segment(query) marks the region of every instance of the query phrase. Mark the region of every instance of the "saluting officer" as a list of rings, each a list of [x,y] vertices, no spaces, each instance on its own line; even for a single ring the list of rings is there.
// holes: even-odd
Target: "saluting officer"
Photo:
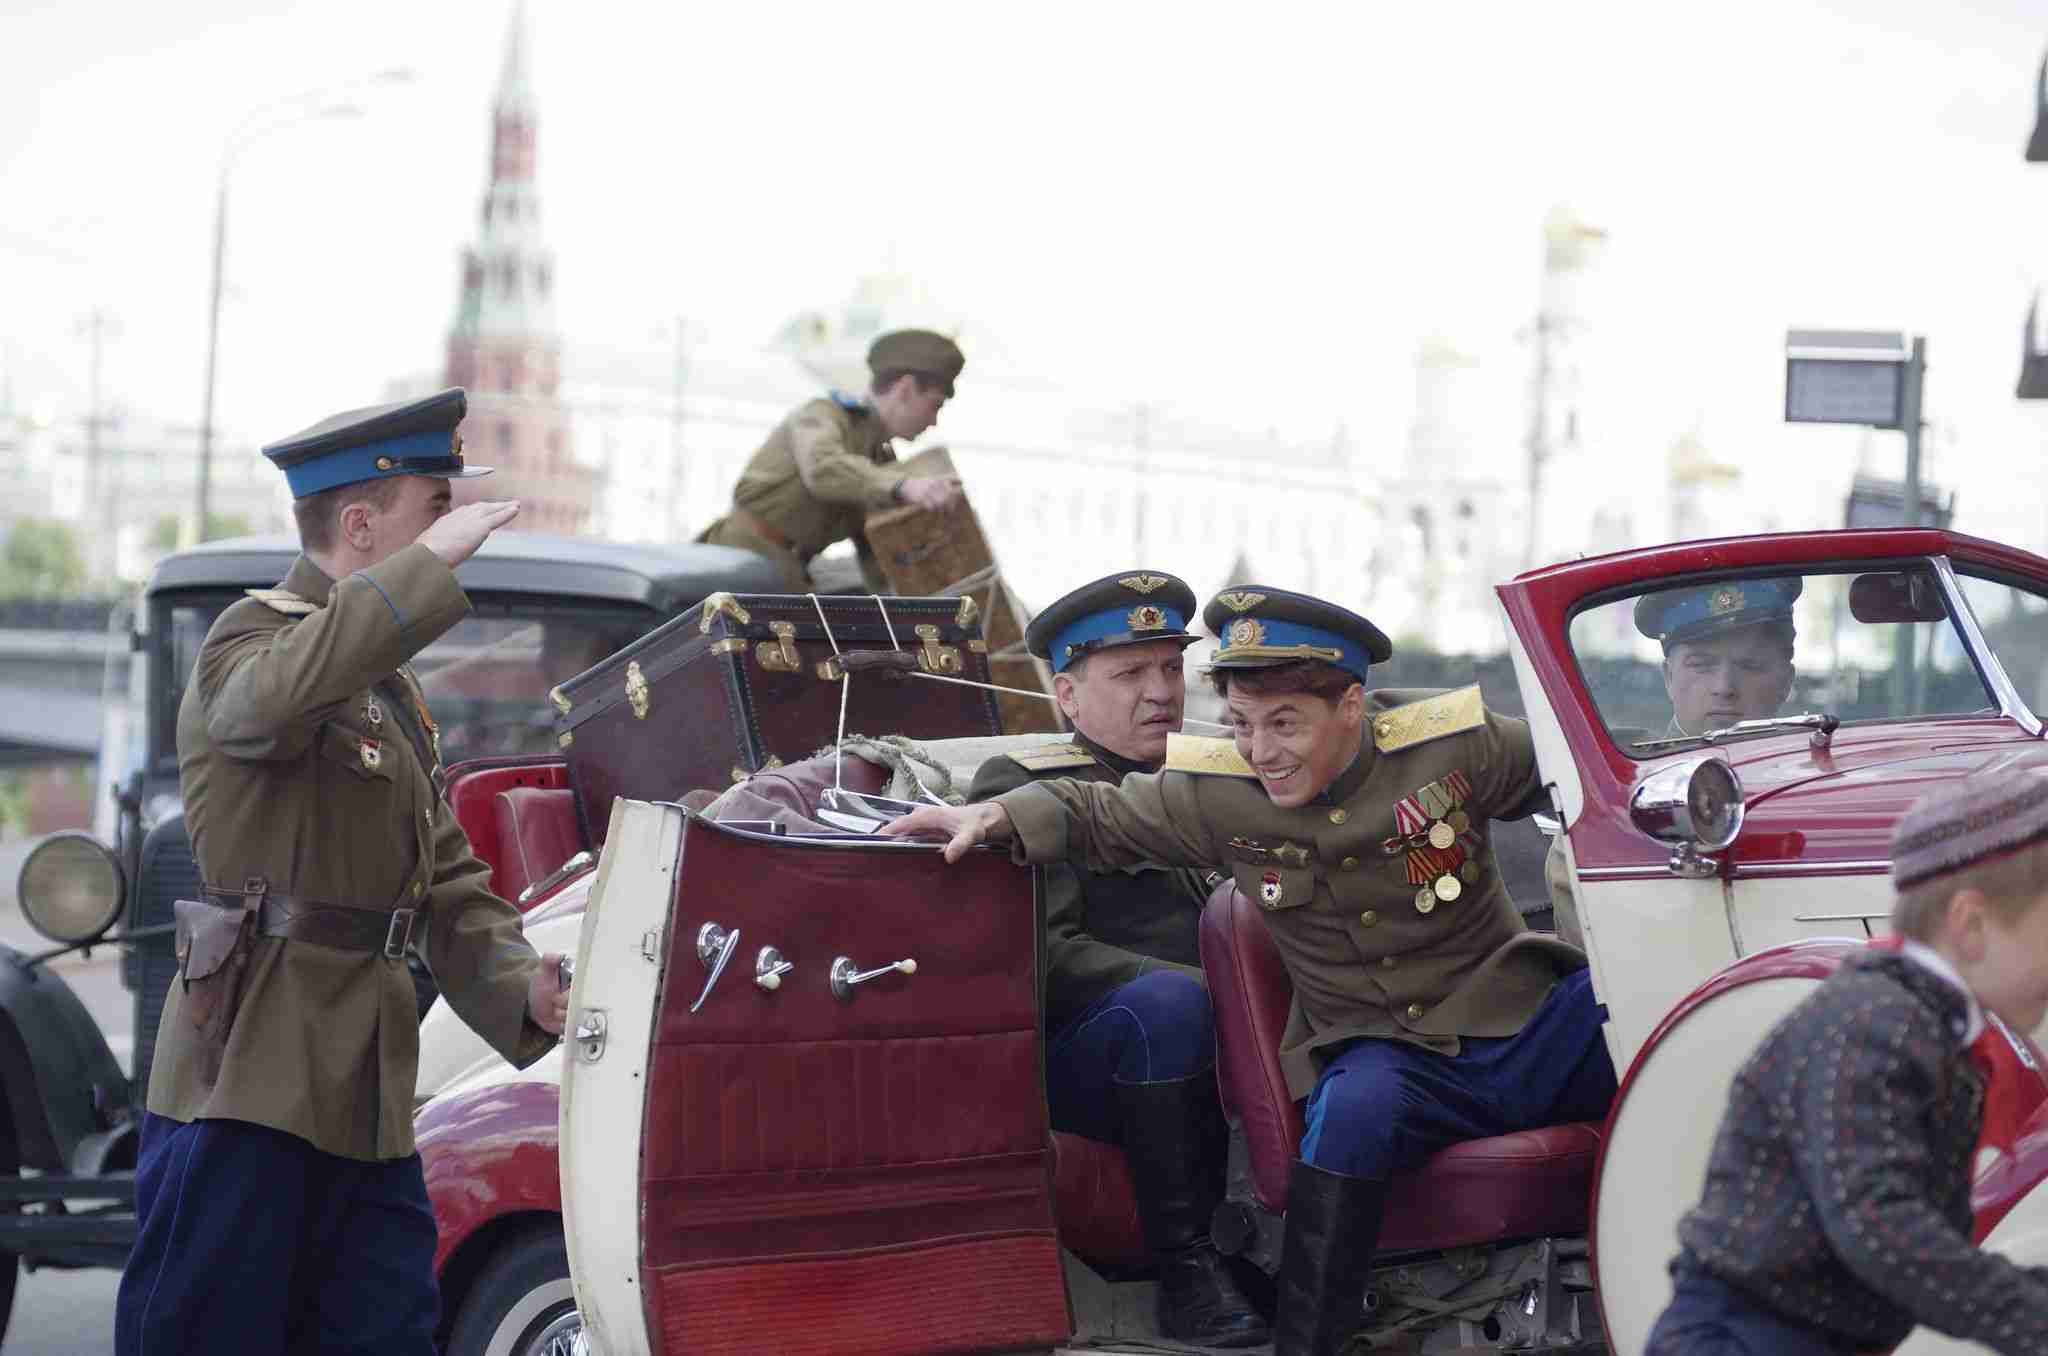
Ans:
[[[1498,878],[1487,822],[1533,811],[1541,788],[1527,724],[1483,709],[1476,687],[1432,695],[1364,689],[1369,663],[1391,657],[1390,642],[1363,617],[1314,598],[1258,585],[1219,593],[1203,616],[1222,641],[1209,676],[1227,704],[1235,740],[1172,739],[1162,773],[1129,776],[1118,786],[1043,781],[965,809],[921,809],[886,828],[891,835],[947,831],[949,860],[977,842],[1012,840],[1023,861],[1071,860],[1100,871],[1150,862],[1223,865],[1262,913],[1295,987],[1281,1058],[1291,1093],[1307,1098],[1306,1131],[1290,1180],[1275,1331],[1275,1356],[1321,1356],[1338,1351],[1357,1326],[1389,1178],[1452,1142],[1604,1114],[1616,1086],[1580,951],[1526,930]]]
[[[744,548],[777,563],[791,592],[811,592],[808,562],[828,545],[851,538],[855,543],[869,588],[880,593],[886,586],[863,533],[867,514],[899,503],[940,510],[955,500],[960,486],[953,476],[909,477],[897,464],[893,439],[914,439],[934,425],[964,367],[964,354],[950,338],[932,331],[908,329],[880,335],[869,349],[870,387],[865,399],[837,391],[805,403],[783,420],[747,464],[735,488],[731,510],[699,534],[699,541]]]
[[[380,1351],[430,1356],[437,1317],[436,1231],[412,1135],[418,1016],[405,958],[409,944],[421,951],[449,1004],[506,1059],[523,1068],[551,1048],[567,1014],[557,955],[536,956],[512,907],[497,898],[443,794],[437,730],[406,662],[470,611],[453,569],[519,510],[516,503],[481,502],[450,511],[449,479],[489,473],[464,464],[458,432],[466,397],[455,388],[421,400],[346,412],[263,450],[289,481],[303,550],[279,588],[254,591],[222,613],[203,643],[177,718],[180,784],[203,897],[177,904],[180,971],[162,1015],[135,1180],[140,1230],[117,1299],[117,1349],[126,1356],[195,1352]]]
[[[1202,873],[1183,867],[1096,872],[1058,861],[1044,867],[1047,941],[1046,1020],[1047,1087],[1052,1128],[1124,1146],[1135,1185],[1141,1220],[1159,1271],[1158,1322],[1167,1337],[1208,1346],[1229,1347],[1263,1344],[1270,1333],[1209,1241],[1210,1218],[1221,1197],[1227,1142],[1215,1080],[1213,1014],[1200,967],[1198,924],[1209,886]],[[976,803],[1050,777],[1114,785],[1131,772],[1158,772],[1185,709],[1183,650],[1199,638],[1185,630],[1197,607],[1186,583],[1163,572],[1135,570],[1099,579],[1062,597],[1038,614],[1026,630],[1026,648],[1053,668],[1055,694],[1074,731],[1071,741],[992,758],[979,769],[968,798]]]

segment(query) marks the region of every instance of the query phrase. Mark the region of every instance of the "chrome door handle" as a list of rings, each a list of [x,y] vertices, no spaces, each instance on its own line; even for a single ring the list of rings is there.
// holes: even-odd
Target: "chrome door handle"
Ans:
[[[546,893],[569,877],[587,870],[595,864],[596,857],[588,850],[580,850],[542,879],[525,887],[518,897],[517,903],[523,904],[540,894]]]
[[[710,970],[704,989],[689,1011],[694,1014],[700,1009],[716,985],[739,942],[741,931],[737,928],[728,930],[713,922],[706,922],[699,930],[696,946],[700,959]]]
[[[854,987],[895,972],[911,975],[916,972],[917,964],[911,957],[863,972],[850,957],[840,956],[833,961],[829,974],[830,989],[834,996],[842,1001],[851,1001]]]
[[[765,945],[758,951],[755,967],[755,983],[764,990],[773,991],[781,986],[781,976],[794,968],[792,963],[784,959],[777,948]]]

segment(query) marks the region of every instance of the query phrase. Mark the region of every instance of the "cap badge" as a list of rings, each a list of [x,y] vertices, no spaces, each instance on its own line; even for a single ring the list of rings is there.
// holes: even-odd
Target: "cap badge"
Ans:
[[[390,472],[396,464],[390,456],[379,456],[374,463],[376,469],[380,472]]]
[[[1153,574],[1138,574],[1120,578],[1117,582],[1124,587],[1141,594],[1148,594],[1166,585],[1171,581],[1165,576]]]
[[[1730,586],[1725,586],[1715,591],[1708,602],[1711,615],[1719,616],[1740,610],[1744,605],[1744,595],[1740,589]]]
[[[1217,600],[1234,612],[1245,613],[1265,601],[1265,596],[1256,592],[1246,591],[1231,591],[1218,594]]]
[[[1265,640],[1265,632],[1261,623],[1251,618],[1241,618],[1231,624],[1227,631],[1226,643],[1229,648],[1254,647],[1262,645]]]
[[[1260,901],[1269,908],[1279,903],[1283,895],[1281,879],[1277,872],[1268,871],[1262,875],[1260,883]]]
[[[1166,620],[1164,612],[1157,606],[1148,604],[1135,608],[1128,613],[1126,620],[1128,629],[1132,631],[1152,631],[1166,629]]]

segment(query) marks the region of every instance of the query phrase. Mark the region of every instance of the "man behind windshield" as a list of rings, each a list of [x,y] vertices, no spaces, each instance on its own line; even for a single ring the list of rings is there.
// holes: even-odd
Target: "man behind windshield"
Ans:
[[[1728,581],[1647,595],[1636,601],[1633,618],[1640,633],[1661,643],[1664,651],[1663,677],[1674,714],[1666,734],[1671,737],[1696,736],[1743,721],[1776,716],[1790,693],[1794,673],[1792,661],[1795,633],[1791,606],[1802,590],[1803,579],[1795,577]]]

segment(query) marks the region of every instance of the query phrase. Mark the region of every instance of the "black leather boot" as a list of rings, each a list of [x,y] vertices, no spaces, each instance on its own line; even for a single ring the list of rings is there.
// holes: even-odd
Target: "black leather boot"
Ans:
[[[1220,1199],[1226,1138],[1212,1070],[1181,1080],[1117,1084],[1115,1090],[1126,1158],[1133,1180],[1146,1243],[1157,1259],[1159,1284],[1158,1319],[1161,1335],[1177,1341],[1222,1348],[1257,1346],[1269,1340],[1269,1328],[1238,1286],[1209,1238],[1209,1220]]]
[[[1274,1356],[1340,1356],[1348,1338],[1363,1325],[1364,1294],[1385,1204],[1386,1182],[1334,1173],[1296,1159],[1290,1173],[1274,1328]]]

